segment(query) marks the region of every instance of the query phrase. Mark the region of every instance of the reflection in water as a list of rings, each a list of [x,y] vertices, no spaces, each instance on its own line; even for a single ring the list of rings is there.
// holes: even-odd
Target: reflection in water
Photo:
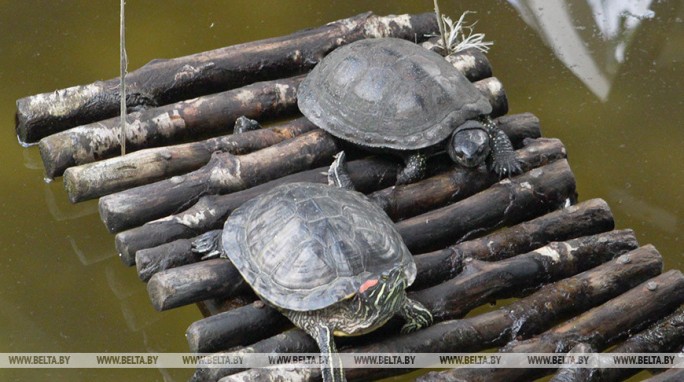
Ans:
[[[626,50],[642,20],[655,17],[655,13],[648,8],[653,0],[586,0],[586,3],[578,2],[568,3],[562,0],[508,0],[517,10],[526,23],[535,29],[560,60],[602,101],[606,101],[620,64],[624,62]]]
[[[633,218],[638,219],[665,232],[673,234],[678,232],[678,216],[665,209],[651,204],[641,198],[633,195],[624,189],[616,188],[609,188],[609,197],[619,202],[614,204],[615,208],[624,209],[626,214],[631,214]]]

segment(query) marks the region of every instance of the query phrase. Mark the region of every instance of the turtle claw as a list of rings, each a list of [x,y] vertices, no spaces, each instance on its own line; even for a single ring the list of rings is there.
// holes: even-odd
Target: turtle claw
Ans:
[[[221,233],[220,229],[215,231],[210,231],[201,235],[195,240],[191,244],[191,251],[198,255],[202,255],[201,260],[204,260],[221,257],[222,252],[220,249],[220,241]]]

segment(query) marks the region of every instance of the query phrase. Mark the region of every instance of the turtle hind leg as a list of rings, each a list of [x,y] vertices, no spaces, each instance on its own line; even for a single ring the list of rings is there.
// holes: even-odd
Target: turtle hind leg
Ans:
[[[420,303],[407,297],[401,307],[399,313],[405,320],[406,322],[401,329],[402,334],[410,333],[425,327],[430,326],[433,322],[433,317],[429,310],[428,310]]]
[[[222,230],[213,230],[201,235],[191,243],[191,251],[194,253],[202,256],[202,260],[220,257],[223,253],[221,246],[221,238]]]
[[[249,118],[243,115],[237,118],[234,125],[233,134],[240,134],[248,131],[252,131],[257,130],[261,128],[260,124],[255,120]]]
[[[335,155],[335,159],[329,168],[327,175],[329,185],[350,190],[354,190],[354,185],[347,171],[346,166],[346,155],[344,151],[341,151]]]
[[[407,184],[415,182],[424,178],[427,172],[427,158],[425,154],[418,152],[414,152],[404,156],[405,166],[398,172],[396,183],[398,185]]]
[[[505,133],[487,116],[483,121],[487,127],[490,136],[491,154],[491,158],[489,162],[489,167],[500,177],[509,177],[517,173],[521,172],[521,163],[516,157],[511,141]]]

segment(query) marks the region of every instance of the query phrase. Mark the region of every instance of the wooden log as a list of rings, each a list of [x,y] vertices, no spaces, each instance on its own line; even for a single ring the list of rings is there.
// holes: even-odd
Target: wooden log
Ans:
[[[636,334],[630,337],[620,344],[611,349],[609,353],[672,353],[681,351],[684,340],[684,306],[682,306],[673,313],[654,324],[647,329]],[[640,371],[636,368],[601,368],[596,370],[594,380],[604,382],[621,381],[626,379]]]
[[[317,28],[304,30],[285,36],[240,44],[169,60],[155,60],[126,75],[127,105],[132,108],[137,108],[162,105],[243,86],[250,83],[303,73],[309,70],[328,53],[337,47],[363,38],[384,37],[388,36],[422,41],[426,35],[438,31],[434,14],[376,16],[369,12],[332,22]],[[17,101],[16,130],[20,142],[33,143],[46,136],[76,126],[90,123],[115,116],[119,110],[119,78],[104,81],[99,81],[88,85],[78,86],[23,98]]]
[[[282,176],[332,162],[333,155],[339,151],[336,140],[326,132],[318,129],[267,148],[248,154],[236,156],[228,153],[218,153],[213,155],[209,163],[198,170],[190,173],[101,197],[99,203],[100,215],[106,226],[127,226],[136,225],[177,212],[194,204],[202,195],[228,193],[248,188]]]
[[[399,222],[397,228],[411,252],[418,253],[436,249],[455,242],[467,240],[472,237],[481,235],[506,225],[513,225],[553,210],[575,197],[575,180],[567,161],[563,159],[533,170],[513,178],[503,180],[489,188],[468,198],[442,208]]]
[[[235,155],[241,155],[256,151],[313,130],[317,127],[305,118],[301,117],[296,119],[270,127],[240,134],[222,136],[201,141],[156,148],[150,148],[100,161],[67,168],[64,173],[64,186],[72,203],[95,198],[134,187],[154,182],[177,175],[181,175],[199,168],[207,163],[215,151],[226,152]]]
[[[570,276],[592,267],[637,247],[636,238],[631,230],[622,230],[578,238],[564,242],[550,244],[537,250],[498,262],[469,262],[469,271],[435,287],[408,293],[411,298],[422,303],[433,315],[437,322],[464,315],[472,308],[497,298],[508,298],[513,293],[538,286],[541,282]],[[252,323],[260,320],[263,326],[282,327],[288,321],[271,308],[264,308],[258,311],[249,305],[231,310],[225,314],[197,321],[192,325],[193,335],[186,335],[191,350],[201,352],[212,352],[255,341],[264,338],[264,333],[253,329]],[[395,322],[388,331],[383,328],[383,334],[399,332],[399,322]],[[273,310],[273,314],[264,318],[264,311],[269,309]],[[239,317],[239,321],[232,321]]]
[[[533,338],[523,341],[513,341],[499,351],[517,353],[566,353],[572,345],[581,341],[589,344],[596,349],[602,349],[613,344],[616,340],[625,336],[631,331],[643,327],[657,318],[670,313],[684,302],[684,276],[679,270],[671,270],[646,282],[599,306],[592,309]],[[464,369],[430,373],[418,380],[426,382],[431,381],[527,381],[553,371],[555,369],[527,369],[503,368],[493,369],[484,368],[480,369]]]
[[[486,262],[472,259],[466,260],[463,272],[454,278],[429,288],[408,293],[410,297],[422,303],[432,313],[434,320],[439,321],[461,317],[477,306],[503,298],[518,297],[525,291],[547,282],[569,277],[600,264],[637,247],[637,241],[631,230],[622,230],[581,237],[562,242],[554,242],[530,252],[495,262]]]
[[[485,236],[465,241],[438,251],[418,255],[414,257],[417,267],[417,276],[412,289],[420,289],[437,284],[454,277],[462,271],[465,259],[471,259],[493,261],[499,260],[532,250],[545,245],[552,241],[563,241],[575,237],[595,234],[613,229],[614,225],[613,216],[607,203],[601,199],[592,199],[578,204],[557,210],[517,225],[499,230]]]
[[[127,117],[127,150],[132,152],[143,148],[161,146],[188,140],[200,136],[224,134],[231,131],[237,118],[244,115],[250,118],[258,118],[262,121],[294,114],[297,110],[296,90],[303,76],[261,82],[249,85],[236,89],[131,113]],[[39,145],[41,155],[48,179],[59,176],[69,167],[120,155],[120,118],[116,117],[85,125],[81,125],[46,137],[40,140]]]
[[[578,367],[574,364],[569,366],[560,368],[559,371],[548,382],[591,382],[596,370],[588,367]],[[585,343],[579,343],[572,348],[568,353],[568,355],[581,356],[595,352],[591,346]]]
[[[495,186],[454,204],[439,210],[439,218],[434,220],[442,225],[435,225],[432,220],[424,217],[434,215],[434,211],[397,223],[397,228],[410,249],[412,244],[425,242],[411,231],[418,220],[428,227],[454,233],[450,224],[457,224],[461,232],[483,232],[494,229],[501,222],[515,223],[554,208],[568,198],[574,195],[574,178],[565,160],[563,159],[533,170],[511,180],[501,181],[507,185],[499,187]],[[185,283],[184,288],[193,289],[186,280],[191,277],[184,274],[195,272],[194,264],[169,269],[160,272],[151,277],[147,289],[156,292],[150,296],[154,306],[160,311],[200,301],[207,298],[206,286],[204,282],[196,287],[203,288],[194,298],[191,294],[176,296],[172,293],[177,289],[176,282]],[[491,220],[481,219],[477,216],[469,216],[468,211],[486,211],[491,208],[500,212],[490,214]],[[218,276],[214,281],[217,286],[232,282],[230,278],[213,273]],[[225,294],[216,292],[220,288],[211,288],[215,293],[210,297],[230,297]],[[433,233],[424,229],[422,235],[435,237]],[[541,201],[536,195],[545,195]],[[466,223],[461,222],[455,223],[459,219],[464,219]],[[499,204],[491,202],[499,199]],[[450,208],[458,205],[463,206],[458,208]],[[495,188],[494,194],[489,192]],[[509,205],[509,201],[513,201],[513,205]]]
[[[454,169],[411,185],[405,185],[387,188],[382,191],[371,194],[370,197],[383,207],[389,215],[399,215],[403,217],[410,214],[414,215],[420,213],[422,209],[436,208],[455,200],[459,200],[480,191],[496,181],[495,174],[489,177],[489,171],[483,170],[485,174],[454,168]],[[189,252],[190,244],[196,237],[186,239],[179,239],[171,243],[167,243],[151,248],[136,250],[136,263],[140,278],[146,281],[153,273],[176,266],[192,263],[200,259]],[[516,153],[524,169],[529,169],[563,157],[565,152],[559,140],[537,139]],[[147,242],[157,237],[152,233],[142,237]],[[210,208],[206,207],[200,211],[212,210],[216,216],[217,208]],[[222,213],[223,221],[228,215]],[[123,250],[120,255],[124,256]]]
[[[117,234],[116,239],[116,246],[125,264],[132,264],[135,260],[136,252],[142,249],[155,247],[161,243],[166,243],[173,240],[193,237],[209,230],[222,228],[223,224],[232,211],[246,201],[281,184],[296,182],[304,182],[327,183],[327,174],[327,166],[290,175],[252,187],[248,189],[225,195],[210,195],[204,196],[194,205],[181,213],[148,223],[140,227]],[[398,166],[396,162],[380,158],[370,158],[347,162],[347,168],[354,183],[358,190],[362,192],[367,192],[395,183]],[[153,264],[165,260],[154,258],[158,256],[165,257],[164,253],[149,251],[145,256],[146,272],[154,273],[160,269],[155,270],[148,267],[157,267]],[[178,252],[166,253],[169,257]]]
[[[203,196],[197,204],[184,212],[142,225],[117,234],[115,239],[117,249],[122,256],[132,258],[138,250],[153,247],[179,239],[190,238],[212,229],[220,228],[230,212],[244,201],[251,198],[281,182],[276,180],[266,184],[232,194],[215,196]],[[433,178],[426,179],[421,194],[417,192],[409,192],[402,200],[403,188],[417,190],[413,185],[392,187],[371,196],[376,202],[381,204],[387,213],[396,219],[415,215],[435,206],[447,203],[469,194],[463,190],[472,190],[484,187],[478,179],[492,175],[488,172],[454,168],[451,172],[433,182]],[[496,120],[499,125],[509,136],[516,147],[522,147],[523,140],[540,136],[539,120],[529,112],[510,116],[502,116]],[[365,185],[374,171],[378,171],[376,179],[386,185],[390,185],[388,176],[394,179],[395,174],[388,170],[386,161],[380,166],[375,158],[368,162],[349,161],[348,169],[356,188],[363,192],[376,191],[378,186]],[[535,163],[545,164],[556,158],[565,156],[565,150],[557,140],[540,140],[531,143],[524,149],[527,154],[520,154],[519,159],[527,166],[533,167]],[[282,178],[282,182],[302,181],[317,182],[328,182],[323,173],[327,171],[326,167]],[[104,221],[111,232],[118,232],[130,227],[115,224],[123,224],[125,220]],[[423,198],[427,195],[441,195],[432,199],[432,207],[424,202],[419,202],[418,197]],[[488,178],[493,183],[493,178]]]
[[[462,319],[445,321],[407,335],[395,335],[370,344],[340,349],[345,352],[360,353],[419,353],[452,352],[456,348],[460,352],[475,352],[502,345],[515,338],[524,339],[548,329],[556,322],[601,304],[659,274],[662,268],[662,258],[653,246],[647,245],[575,276],[545,285],[533,294],[494,311]],[[344,371],[349,380],[371,380],[407,372],[403,369],[348,369]],[[282,380],[316,380],[321,374],[315,369],[279,369],[278,373],[287,373]],[[253,369],[230,376],[225,381],[257,380],[269,381],[272,376],[266,369]],[[270,341],[267,348],[261,346],[261,342],[250,345],[257,352],[281,352],[276,343]],[[214,380],[232,373],[231,369],[211,369],[211,378],[204,380]],[[315,344],[301,351],[317,352]],[[310,371],[311,375],[303,379],[298,377]],[[299,329],[284,333],[280,336],[287,336]]]

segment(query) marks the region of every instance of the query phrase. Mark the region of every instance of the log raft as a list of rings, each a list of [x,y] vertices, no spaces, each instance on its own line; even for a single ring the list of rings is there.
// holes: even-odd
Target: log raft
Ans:
[[[432,14],[378,17],[367,13],[282,37],[248,43],[176,59],[154,61],[128,75],[130,119],[136,127],[127,136],[128,147],[139,151],[107,160],[118,148],[118,79],[31,96],[17,101],[17,135],[25,145],[39,140],[48,178],[62,175],[71,202],[100,197],[100,214],[110,232],[116,233],[115,244],[125,265],[135,265],[155,308],[161,311],[197,302],[206,317],[189,325],[186,335],[191,352],[225,355],[272,352],[318,352],[315,342],[256,296],[227,259],[201,260],[189,250],[194,237],[220,228],[230,213],[244,202],[280,184],[301,181],[324,183],[331,156],[346,146],[303,118],[236,135],[230,134],[234,120],[243,114],[261,121],[296,115],[296,88],[303,75],[335,47],[363,38],[390,36],[419,41],[438,30]],[[473,49],[448,58],[492,103],[495,120],[512,141],[523,172],[509,179],[498,180],[485,166],[467,170],[455,167],[442,153],[430,158],[430,177],[414,184],[394,186],[400,163],[390,157],[352,152],[348,167],[353,183],[389,215],[414,255],[419,273],[407,293],[432,311],[436,324],[406,336],[399,334],[400,321],[394,319],[376,331],[363,336],[337,340],[339,351],[353,353],[477,352],[498,347],[500,352],[581,352],[610,350],[614,352],[675,352],[683,346],[684,276],[676,269],[663,273],[661,256],[652,245],[639,246],[632,230],[616,230],[609,206],[600,198],[577,203],[575,180],[560,140],[541,137],[540,121],[530,113],[507,115],[508,101],[484,54]],[[319,369],[239,369],[199,368],[193,376],[193,381],[319,380]],[[421,380],[525,380],[557,371],[553,369],[464,369],[428,373]],[[628,377],[638,369],[598,369],[582,374],[564,368],[552,380],[620,380]],[[345,370],[348,380],[370,380],[406,373],[411,369],[358,368]],[[473,309],[505,300],[500,308],[462,318]],[[677,380],[682,369],[671,369],[652,380]],[[440,52],[433,38],[422,46]]]

